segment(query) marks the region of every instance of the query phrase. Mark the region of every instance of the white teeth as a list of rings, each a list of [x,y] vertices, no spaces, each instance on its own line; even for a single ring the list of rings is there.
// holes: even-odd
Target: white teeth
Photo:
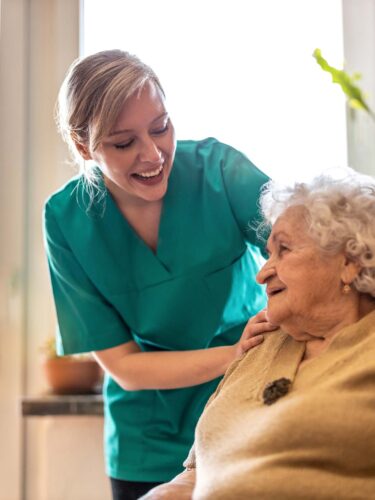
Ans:
[[[149,172],[139,173],[137,173],[137,175],[145,178],[148,178],[156,176],[160,174],[163,168],[163,165],[161,165],[161,166],[154,170]]]

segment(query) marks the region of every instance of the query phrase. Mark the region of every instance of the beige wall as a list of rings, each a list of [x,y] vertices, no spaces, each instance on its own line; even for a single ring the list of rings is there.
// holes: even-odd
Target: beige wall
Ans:
[[[67,157],[66,150],[56,133],[53,118],[53,108],[59,85],[68,66],[79,53],[79,0],[1,0],[0,88],[0,190],[0,387],[0,500],[17,500],[23,496],[22,471],[23,463],[21,449],[23,433],[18,401],[22,394],[34,394],[41,391],[44,386],[39,367],[40,356],[39,347],[43,339],[54,330],[54,315],[42,242],[42,208],[44,199],[71,174],[64,162]]]
[[[20,422],[17,396],[22,392],[24,366],[22,336],[24,325],[24,272],[23,261],[25,240],[24,235],[24,187],[25,141],[26,133],[24,125],[26,104],[24,80],[26,71],[25,66],[24,48],[26,43],[25,28],[26,6],[20,2],[1,1],[0,53],[0,190],[0,376],[0,437],[2,445],[0,449],[0,500],[18,499],[20,488],[18,473],[21,461],[20,447],[21,441]]]

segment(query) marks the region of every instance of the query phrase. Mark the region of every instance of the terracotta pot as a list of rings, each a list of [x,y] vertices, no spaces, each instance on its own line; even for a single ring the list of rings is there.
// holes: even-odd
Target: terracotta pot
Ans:
[[[95,392],[95,390],[102,380],[102,370],[94,359],[76,358],[67,356],[65,357],[49,359],[45,360],[43,367],[47,381],[52,393],[57,394],[85,394]]]

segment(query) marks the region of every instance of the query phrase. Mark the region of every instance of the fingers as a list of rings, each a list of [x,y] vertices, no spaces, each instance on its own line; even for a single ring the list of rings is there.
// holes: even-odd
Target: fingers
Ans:
[[[251,324],[262,322],[269,322],[268,317],[268,313],[267,308],[265,308],[257,313],[257,314],[249,319],[248,324],[250,323]]]
[[[264,335],[256,335],[258,336],[251,337],[247,339],[241,341],[241,348],[242,352],[246,352],[250,349],[262,343],[264,339]]]
[[[253,337],[262,333],[277,330],[278,326],[273,324],[268,321],[267,316],[267,309],[261,311],[251,318],[246,325],[242,335],[243,338]]]
[[[268,322],[260,322],[262,323],[258,323],[252,324],[248,323],[245,328],[241,337],[245,339],[256,336],[263,333],[270,332],[275,330],[279,327]]]
[[[268,322],[264,322],[262,323],[258,323],[250,325],[248,324],[245,328],[243,334],[244,337],[246,338],[255,336],[265,332],[275,331],[278,327]]]

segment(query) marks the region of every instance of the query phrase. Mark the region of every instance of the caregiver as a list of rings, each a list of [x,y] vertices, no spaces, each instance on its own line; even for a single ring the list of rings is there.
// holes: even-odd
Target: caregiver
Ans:
[[[136,57],[119,49],[94,54],[73,63],[61,88],[58,104],[58,125],[63,137],[84,161],[80,173],[47,200],[45,208],[45,239],[58,321],[58,347],[60,355],[92,351],[106,373],[104,389],[106,462],[114,499],[138,498],[157,483],[168,481],[181,470],[181,464],[193,441],[194,428],[208,398],[231,362],[263,339],[261,333],[274,328],[266,319],[264,311],[256,315],[265,305],[264,293],[254,278],[262,262],[255,232],[251,228],[258,215],[257,203],[261,187],[269,179],[240,152],[214,139],[176,141],[174,127],[167,111],[163,89],[155,73]]]

